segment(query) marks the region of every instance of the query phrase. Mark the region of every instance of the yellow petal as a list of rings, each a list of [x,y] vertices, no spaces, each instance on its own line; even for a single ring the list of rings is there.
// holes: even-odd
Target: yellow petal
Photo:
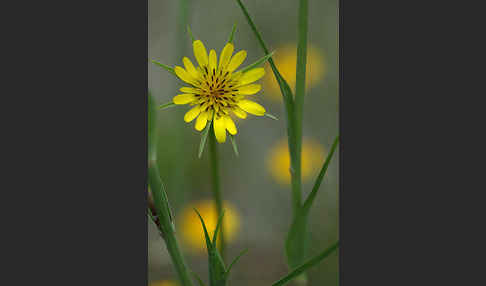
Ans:
[[[220,116],[216,116],[214,119],[214,126],[213,124],[214,129],[214,133],[216,138],[219,143],[224,143],[226,139],[226,127],[224,118]]]
[[[225,126],[228,131],[231,135],[235,135],[237,133],[237,129],[234,122],[233,121],[228,115],[224,116],[225,124]]]
[[[237,106],[235,106],[232,110],[234,114],[240,118],[245,119],[247,117],[247,113]]]
[[[209,54],[209,71],[212,72],[213,72],[213,68],[214,70],[217,66],[217,56],[215,50],[211,50]]]
[[[247,53],[245,50],[242,50],[234,55],[231,59],[231,60],[227,68],[230,72],[232,72],[238,68],[243,62],[246,59]]]
[[[186,113],[184,117],[184,121],[186,122],[190,122],[196,118],[200,113],[201,110],[199,105],[197,105]]]
[[[197,40],[193,42],[193,48],[194,54],[198,63],[201,67],[209,65],[208,64],[208,55],[206,49],[204,45],[200,40]]]
[[[192,63],[189,58],[185,57],[183,59],[183,63],[185,68],[189,74],[193,77],[197,79],[200,75]]]
[[[197,118],[195,126],[195,128],[198,132],[199,131],[203,130],[206,126],[207,122],[208,112],[202,112]]]
[[[196,94],[200,94],[201,92],[200,90],[196,88],[187,87],[184,87],[180,88],[180,91],[185,93]]]
[[[259,116],[263,116],[265,113],[265,108],[259,104],[255,102],[245,99],[238,102],[238,106],[245,111],[252,114]]]
[[[181,67],[177,66],[175,66],[174,70],[176,74],[179,78],[185,82],[190,84],[194,84],[195,80],[194,79],[186,70]]]
[[[237,88],[237,92],[234,94],[243,95],[252,95],[258,93],[261,89],[261,85],[257,84],[251,84],[249,85],[248,85]]]
[[[244,73],[239,80],[238,86],[241,86],[249,84],[254,82],[258,80],[264,76],[265,75],[265,71],[264,68],[256,68]]]
[[[196,98],[194,94],[179,94],[173,98],[173,103],[181,105],[182,104],[186,104],[190,103],[195,100],[196,100]]]
[[[234,48],[233,44],[229,43],[227,43],[223,49],[221,53],[219,65],[219,69],[224,68],[229,64]]]

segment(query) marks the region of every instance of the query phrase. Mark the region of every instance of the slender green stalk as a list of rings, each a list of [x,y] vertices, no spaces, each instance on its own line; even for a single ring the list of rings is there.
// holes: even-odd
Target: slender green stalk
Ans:
[[[213,196],[216,207],[218,217],[222,216],[223,210],[223,205],[220,186],[219,165],[219,159],[216,139],[214,133],[213,127],[211,124],[211,128],[209,136],[210,161],[211,167],[211,173],[213,185]],[[219,249],[221,255],[224,259],[225,247],[224,222],[221,226],[221,231]]]
[[[291,178],[293,194],[295,204],[301,205],[301,190],[302,186],[301,177],[301,160],[302,138],[303,105],[304,101],[305,91],[306,65],[307,49],[308,16],[308,0],[299,0],[298,33],[297,61],[296,72],[296,88],[294,104],[294,118],[293,118],[295,141],[293,156],[291,156],[292,164],[292,174]]]
[[[284,285],[292,280],[297,278],[303,273],[320,262],[325,258],[327,257],[337,249],[339,245],[339,240],[332,245],[328,248],[319,254],[310,259],[309,260],[293,270],[289,274],[278,281],[272,284],[272,286],[280,286]]]
[[[168,251],[172,259],[175,268],[181,283],[184,286],[193,286],[192,281],[190,277],[189,272],[184,259],[180,250],[178,242],[175,236],[175,232],[174,228],[173,219],[170,212],[168,200],[165,190],[165,188],[160,177],[158,168],[155,161],[150,161],[148,170],[149,184],[152,190],[156,212],[160,222],[160,230]]]

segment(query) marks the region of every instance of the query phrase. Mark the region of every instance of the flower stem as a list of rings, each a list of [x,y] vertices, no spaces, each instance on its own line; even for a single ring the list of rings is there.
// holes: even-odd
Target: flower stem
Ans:
[[[301,160],[302,138],[302,132],[303,110],[305,91],[306,66],[307,50],[308,15],[308,0],[299,0],[298,30],[297,64],[296,69],[296,87],[294,105],[294,116],[293,120],[294,128],[295,143],[291,152],[292,166],[292,186],[294,201],[294,203],[300,207],[301,203]]]
[[[192,281],[189,274],[189,270],[186,265],[184,258],[182,255],[178,242],[175,236],[174,226],[170,212],[168,200],[163,183],[160,177],[159,171],[155,161],[150,161],[148,170],[149,184],[151,188],[154,201],[155,210],[160,222],[159,230],[160,230],[168,251],[180,280],[182,286],[193,286]]]
[[[209,136],[210,161],[211,167],[211,172],[213,187],[213,196],[217,212],[217,217],[220,217],[223,211],[223,205],[220,186],[219,167],[219,159],[216,139],[214,135],[213,127],[211,124],[211,128]],[[224,223],[224,217],[223,222],[221,226],[220,235],[220,239],[219,250],[222,258],[224,259],[225,246]]]

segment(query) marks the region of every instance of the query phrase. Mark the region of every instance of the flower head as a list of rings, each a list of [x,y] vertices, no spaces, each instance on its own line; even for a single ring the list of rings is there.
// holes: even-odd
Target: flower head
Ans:
[[[206,247],[204,234],[200,219],[194,210],[196,208],[203,218],[210,236],[212,237],[218,221],[218,216],[215,204],[212,200],[203,200],[187,206],[180,212],[180,231],[182,240],[193,252],[205,251]],[[225,238],[226,242],[231,242],[235,237],[238,231],[240,219],[237,211],[235,207],[227,202],[224,202],[223,230],[225,234]]]
[[[195,130],[202,131],[209,122],[213,122],[214,135],[219,143],[225,142],[227,130],[232,136],[237,133],[236,125],[230,116],[234,115],[243,119],[247,117],[247,113],[259,116],[265,115],[266,109],[259,104],[246,98],[246,96],[258,93],[261,89],[261,85],[253,83],[263,77],[265,73],[264,68],[258,68],[236,71],[246,58],[247,52],[243,50],[233,55],[234,47],[232,43],[227,43],[220,54],[219,63],[215,49],[211,50],[208,55],[206,48],[200,40],[195,40],[193,44],[194,55],[199,66],[195,67],[189,58],[183,57],[184,68],[175,65],[174,71],[179,78],[191,86],[179,89],[182,93],[173,98],[174,104],[188,104],[193,107],[184,115],[185,122],[190,122],[196,119]]]

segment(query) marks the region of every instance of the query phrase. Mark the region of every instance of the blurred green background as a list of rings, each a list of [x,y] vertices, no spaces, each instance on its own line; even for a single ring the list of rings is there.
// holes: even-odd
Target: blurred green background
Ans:
[[[237,139],[240,155],[237,159],[229,141],[219,146],[221,160],[220,167],[223,196],[228,203],[233,219],[227,253],[227,263],[244,249],[249,249],[232,271],[228,285],[270,285],[288,272],[283,244],[291,221],[291,206],[290,187],[286,180],[288,175],[288,152],[285,145],[286,131],[284,110],[280,94],[273,81],[273,74],[267,69],[267,75],[257,83],[263,84],[263,90],[254,97],[268,112],[278,116],[279,121],[250,115],[244,120],[237,120]],[[207,281],[207,253],[195,246],[202,231],[199,224],[195,226],[192,213],[186,210],[195,207],[204,208],[203,202],[211,199],[211,184],[207,147],[201,159],[196,158],[201,134],[182,120],[188,106],[177,106],[158,113],[159,140],[158,157],[161,175],[166,185],[175,217],[177,233],[189,267]],[[338,135],[338,0],[309,0],[309,30],[308,81],[304,113],[304,145],[303,156],[304,196],[308,193],[334,138]],[[215,49],[219,54],[227,40],[233,24],[238,24],[234,42],[236,51],[243,49],[249,53],[243,67],[264,55],[236,2],[232,0],[187,1],[187,9],[182,8],[181,1],[149,0],[149,44],[148,57],[170,66],[182,65],[182,57],[187,56],[195,63],[190,39],[185,32],[184,23],[189,23],[195,37],[202,40],[208,50]],[[274,60],[290,85],[295,81],[295,51],[297,35],[297,20],[298,0],[243,0],[270,50],[275,51]],[[338,239],[338,156],[334,156],[311,213],[310,224],[309,256],[322,250]],[[177,279],[163,242],[153,224],[149,222],[148,275],[149,285],[172,285],[161,281],[173,281]],[[170,102],[183,84],[174,76],[156,65],[148,64],[149,89],[159,104]],[[338,256],[337,252],[309,271],[309,285],[338,285]]]

